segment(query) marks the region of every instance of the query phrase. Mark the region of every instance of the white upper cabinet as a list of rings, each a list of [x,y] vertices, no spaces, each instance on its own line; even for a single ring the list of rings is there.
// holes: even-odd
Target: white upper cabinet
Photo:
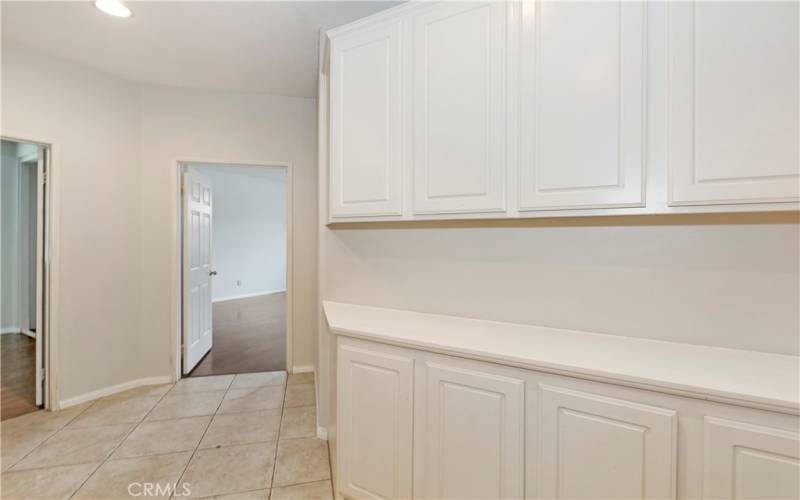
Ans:
[[[668,96],[669,128],[668,164],[670,178],[669,203],[675,205],[721,204],[797,201],[800,191],[800,2],[672,2],[669,7],[669,85]]]
[[[800,209],[800,1],[754,1],[503,0],[497,1],[412,1],[330,32],[330,59],[328,107],[329,149],[329,221],[438,219],[789,210]]]
[[[707,416],[704,420],[704,429],[705,441],[703,486],[705,498],[743,499],[747,498],[794,499],[800,498],[800,435],[794,432]]]
[[[520,130],[519,209],[524,210],[543,210],[640,206],[644,204],[644,177],[645,17],[644,2],[610,1],[592,2],[536,1],[523,3],[520,55],[521,85],[519,93],[521,107]]]
[[[402,215],[401,118],[402,109],[401,90],[401,65],[402,23],[398,21],[345,33],[332,39],[330,50],[330,217],[379,216]]]
[[[505,73],[507,8],[506,2],[445,2],[414,15],[411,21],[413,36],[412,92],[413,110],[413,169],[414,213],[419,214],[505,211],[506,131]]]

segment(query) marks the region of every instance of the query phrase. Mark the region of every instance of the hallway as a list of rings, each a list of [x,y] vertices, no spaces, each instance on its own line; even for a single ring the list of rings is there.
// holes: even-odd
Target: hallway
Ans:
[[[37,410],[35,403],[35,340],[23,334],[5,334],[0,336],[2,358],[0,372],[0,420],[6,420]]]
[[[192,499],[234,494],[239,499],[332,498],[331,475],[327,443],[316,438],[315,390],[313,374],[290,375],[287,380],[285,371],[184,379],[175,384],[143,387],[57,412],[37,412],[4,422],[2,428],[2,498],[128,498],[142,491],[129,491],[129,485],[156,483]]]
[[[212,375],[275,371],[286,369],[286,291],[272,294],[213,303],[213,347],[188,376],[192,377]]]

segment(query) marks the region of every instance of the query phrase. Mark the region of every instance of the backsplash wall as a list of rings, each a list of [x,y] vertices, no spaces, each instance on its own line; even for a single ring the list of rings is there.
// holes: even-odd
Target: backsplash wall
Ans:
[[[327,277],[323,298],[330,300],[654,339],[800,355],[800,264],[800,232],[793,215],[782,214],[743,216],[752,223],[710,224],[701,216],[655,217],[651,226],[646,217],[635,218],[633,226],[618,222],[562,222],[552,219],[541,225],[529,221],[530,227],[445,227],[362,226],[355,229],[343,226],[327,231],[325,262]],[[730,216],[732,221],[742,220],[742,216]]]

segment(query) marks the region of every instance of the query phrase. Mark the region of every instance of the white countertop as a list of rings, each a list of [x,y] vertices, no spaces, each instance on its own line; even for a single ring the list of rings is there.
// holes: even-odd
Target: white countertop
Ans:
[[[526,368],[608,381],[682,395],[794,413],[800,412],[800,357],[743,350],[713,347],[473,319],[324,301],[324,308],[330,328],[334,333],[402,346]]]

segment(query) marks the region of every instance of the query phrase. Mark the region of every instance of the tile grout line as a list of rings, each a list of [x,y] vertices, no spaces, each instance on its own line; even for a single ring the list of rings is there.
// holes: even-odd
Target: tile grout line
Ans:
[[[330,485],[329,483],[331,494],[331,499],[336,500],[336,495],[334,485],[333,462],[331,454],[330,444],[329,443],[329,439],[326,438],[325,442],[326,444],[326,448],[328,453],[329,467],[329,471],[330,479],[329,478]],[[315,385],[316,383],[316,374],[315,376]]]
[[[329,473],[329,484],[331,496],[331,500],[336,500],[334,485],[333,464],[329,442],[327,438],[325,440],[325,444],[328,457]],[[314,373],[313,380],[315,400],[314,404],[315,410],[315,414],[318,409],[317,404],[318,402],[316,398],[316,383],[317,385],[316,373]],[[316,418],[314,424],[315,438],[316,436]]]
[[[234,375],[230,383],[226,388],[224,393],[216,409],[212,415],[210,420],[198,442],[191,454],[175,484],[177,490],[177,485],[180,484],[188,468],[195,456],[207,432],[218,413],[226,396],[232,387],[237,375]],[[175,492],[173,491],[170,496],[170,499],[174,498]]]
[[[220,495],[236,495],[248,493],[255,493],[264,490],[262,489],[252,489],[250,490],[239,491],[234,493],[224,493]],[[219,497],[219,495],[213,495],[215,496],[198,497],[194,500],[213,500]],[[257,373],[255,372],[248,372],[251,373]]]
[[[181,393],[174,393],[177,383],[172,384],[137,421],[128,423],[131,427],[99,462],[92,461],[66,465],[98,464],[67,498],[73,498],[94,476],[105,464],[113,460],[135,459],[184,453],[191,450],[172,451],[114,458],[114,454],[120,449],[130,436],[146,422],[148,418],[162,402],[172,396],[179,396],[213,392],[222,392],[223,394],[214,412],[209,415],[195,415],[152,421],[157,422],[209,416],[209,421],[181,471],[176,484],[180,484],[193,460],[201,449],[201,445],[211,425],[219,413],[227,395],[234,388],[236,376],[233,376],[230,382],[223,391],[196,391]],[[281,402],[279,423],[275,437],[268,441],[260,441],[265,444],[274,441],[275,447],[273,454],[273,470],[271,474],[268,498],[272,498],[277,466],[278,445],[283,441],[313,437],[315,435],[288,437],[283,436],[283,424],[286,417],[289,382],[289,374],[284,370],[285,378],[284,383],[277,385],[268,385],[263,387],[281,387],[284,392]],[[131,399],[149,397],[144,394],[127,398],[104,397],[96,399],[71,417],[50,436],[20,459],[22,460],[43,445],[97,405],[98,402],[105,400],[109,401],[117,399],[122,401]],[[315,480],[282,485],[282,487],[290,487],[316,483],[323,480]],[[332,472],[330,458],[330,448],[326,441],[326,453],[329,460],[330,488],[332,488]],[[123,422],[118,424],[96,425],[79,429],[89,429],[127,424]],[[261,411],[259,408],[232,413],[232,415]],[[316,404],[295,406],[291,408],[316,408]],[[213,448],[223,448],[237,445],[233,443],[228,445],[217,446]],[[316,381],[306,385],[314,386]],[[262,386],[252,387],[256,390]],[[177,493],[173,490],[172,497]],[[34,469],[49,468],[39,467]]]
[[[10,469],[3,472],[3,474],[11,472],[23,472],[37,470],[48,469],[60,467],[67,467],[97,463],[97,460],[88,460],[82,462],[54,465],[46,465],[24,468],[26,469],[12,470]],[[175,451],[171,452],[154,453],[145,455],[140,455],[125,457],[113,458],[109,457],[103,460],[103,463],[107,461],[133,459],[143,458],[151,456],[159,456],[180,453]],[[101,425],[89,427],[85,427],[70,429],[73,430],[85,430],[102,429],[110,427],[120,427],[126,425],[135,425],[132,423],[123,423],[121,424]],[[139,423],[132,429],[135,431],[141,423]],[[111,452],[117,451],[115,447]],[[129,434],[126,434],[125,438],[127,438]],[[163,421],[154,421],[158,423]]]
[[[286,397],[288,390],[289,373],[287,369],[286,374],[286,379],[284,385],[284,395],[281,407],[281,414],[278,429],[278,431],[275,442],[275,451],[273,457],[273,469],[269,484],[269,490],[268,499],[271,500],[274,488],[275,488],[274,479],[278,463],[277,460],[278,448],[280,444],[280,436],[283,425],[283,419],[286,406]]]
[[[288,484],[290,485],[279,486],[279,488],[290,488],[298,486],[302,486],[312,484],[323,482],[327,482],[330,480],[326,479],[317,479],[319,480],[305,481],[296,483]]]
[[[16,461],[5,471],[2,473],[12,472],[12,469],[39,448],[63,430],[71,423],[91,408],[100,399],[91,401],[89,405],[70,419],[62,426],[54,431],[51,435],[46,438],[40,443],[35,446],[28,452]],[[49,410],[41,410],[44,411],[51,411]],[[55,411],[61,411],[60,409]],[[24,470],[30,470],[29,468]]]
[[[158,400],[143,416],[139,421],[135,423],[125,435],[100,463],[72,493],[69,497],[70,500],[77,494],[103,465],[108,462],[110,458],[124,442],[141,424],[153,410],[166,396],[175,384],[157,399]],[[101,400],[101,398],[94,402]]]
[[[285,404],[286,398],[286,392],[288,392],[288,371],[287,376],[286,390],[284,396],[284,403],[281,414],[281,423],[279,427],[278,439],[276,443],[276,454],[275,465],[273,468],[273,479],[269,494],[269,499],[271,500],[273,492],[275,488],[274,479],[275,471],[277,468],[277,447],[282,439],[287,440],[310,439],[317,439],[315,434],[309,436],[305,436],[281,438],[280,435],[282,428],[284,412],[287,408]],[[330,477],[327,479],[300,482],[282,486],[280,486],[285,488],[313,484],[325,481],[329,483],[331,494],[331,498],[335,500],[335,496],[333,492],[333,482],[332,465],[328,440],[325,440],[326,451],[329,462],[329,473]],[[298,406],[292,408],[314,407],[316,412],[316,401],[315,404]],[[316,379],[310,384],[292,384],[295,385],[309,385],[316,386]]]

